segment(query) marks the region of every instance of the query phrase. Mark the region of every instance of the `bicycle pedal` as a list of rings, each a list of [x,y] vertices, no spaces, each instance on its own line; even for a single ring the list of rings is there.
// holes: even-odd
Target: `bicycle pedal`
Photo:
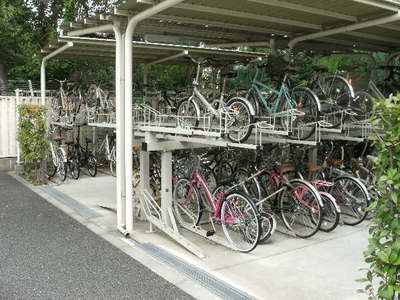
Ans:
[[[216,232],[214,230],[210,230],[206,232],[206,236],[209,237],[215,234]]]

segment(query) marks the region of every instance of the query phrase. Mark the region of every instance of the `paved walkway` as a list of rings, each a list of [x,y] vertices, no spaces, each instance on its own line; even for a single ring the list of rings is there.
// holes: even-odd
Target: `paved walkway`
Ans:
[[[29,189],[5,173],[0,172],[0,299],[181,299],[190,299],[191,297],[132,258],[110,244],[73,219],[65,214]]]

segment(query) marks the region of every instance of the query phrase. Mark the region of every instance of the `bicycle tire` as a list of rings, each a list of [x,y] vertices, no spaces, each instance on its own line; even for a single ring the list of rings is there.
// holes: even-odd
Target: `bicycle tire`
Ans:
[[[175,185],[173,196],[173,206],[175,214],[180,225],[184,227],[193,227],[197,226],[200,220],[202,214],[201,205],[201,201],[200,194],[196,186],[192,186],[192,189],[190,189],[191,183],[188,179],[183,178],[179,180]],[[189,191],[192,192],[190,196],[187,195]]]
[[[280,193],[278,201],[279,209],[283,222],[288,229],[298,237],[303,238],[307,238],[311,237],[317,233],[320,227],[322,220],[322,210],[323,204],[319,193],[313,185],[305,181],[297,179],[289,180],[289,186]],[[301,210],[303,211],[303,216],[302,220],[294,219],[290,220],[292,213],[295,213]],[[306,192],[306,196],[310,196],[306,203],[302,198],[300,202],[297,195],[303,191]],[[285,196],[285,195],[290,196],[287,202]]]
[[[188,100],[183,100],[185,101],[180,102],[177,110],[177,124],[178,126],[187,127],[193,128],[198,126],[199,125],[200,117],[200,110],[196,102],[193,98],[189,98]]]
[[[80,173],[79,160],[75,158],[73,158],[68,164],[72,179],[78,180],[80,176]]]
[[[357,179],[353,177],[349,176],[340,176],[334,179],[335,185],[331,188],[330,193],[337,201],[340,207],[341,211],[341,216],[344,224],[354,226],[359,224],[367,217],[368,213],[366,210],[370,203],[370,198],[367,190],[365,186]],[[360,195],[359,203],[354,203],[354,201],[348,201],[355,196],[349,194],[350,190],[349,188],[353,187],[357,191],[356,195]]]
[[[87,160],[86,164],[88,172],[91,177],[95,177],[97,174],[97,162],[94,156],[95,155],[89,154]]]
[[[233,142],[240,143],[244,143],[250,136],[252,132],[254,125],[254,113],[251,112],[255,110],[250,107],[251,103],[250,105],[247,100],[237,97],[230,99],[227,103],[227,107],[231,110],[239,111],[238,117],[234,116],[233,120],[228,120],[229,124],[227,124],[228,130],[228,139]],[[232,128],[237,124],[240,119],[244,122],[238,126],[238,132],[236,137]],[[246,114],[246,116],[243,115]]]
[[[255,249],[259,241],[261,232],[260,221],[258,211],[253,202],[248,197],[241,193],[236,192],[232,192],[225,197],[221,209],[221,224],[226,238],[233,249],[242,252],[247,253]],[[227,218],[231,218],[229,220],[232,224],[227,223]]]
[[[261,230],[259,243],[263,243],[270,239],[276,229],[276,221],[272,214],[264,212],[260,212],[260,222]]]
[[[67,166],[65,162],[64,161],[64,155],[60,148],[59,150],[58,148],[56,155],[57,155],[58,164],[57,167],[57,174],[60,181],[63,182],[66,180],[67,174]]]
[[[320,227],[320,230],[324,232],[330,232],[334,230],[338,226],[340,218],[340,209],[337,207],[336,200],[333,196],[328,193],[324,192],[320,192],[320,195],[324,205],[322,209],[323,213],[322,220]]]
[[[297,87],[291,90],[291,97],[296,103],[296,109],[305,114],[302,116],[296,116],[292,118],[292,127],[291,134],[287,135],[289,139],[298,140],[304,140],[308,139],[315,133],[317,124],[319,120],[320,114],[320,105],[319,100],[315,93],[308,88],[304,87]],[[290,109],[290,107],[287,107],[289,101],[284,101],[281,110],[284,111]],[[280,119],[284,121],[285,117]],[[306,126],[307,124],[311,124],[311,126]]]
[[[354,91],[352,87],[344,77],[337,75],[332,75],[323,77],[319,81],[320,84],[318,96],[322,102],[331,103],[331,107],[333,104],[332,110],[337,110],[343,108],[350,108],[350,104],[354,98]],[[333,124],[327,128],[336,128],[340,126],[345,120],[347,118],[347,114],[344,114],[343,119],[337,118],[332,121],[332,118],[327,121]]]
[[[356,121],[360,121],[365,119],[367,118],[366,114],[373,111],[373,102],[374,98],[372,95],[365,91],[357,91],[354,98],[351,102],[350,105],[353,111],[354,111],[358,114],[357,115],[353,117]]]
[[[233,168],[230,163],[226,162],[220,162],[212,169],[213,171],[213,173],[216,179],[216,183],[218,184],[223,180],[232,176],[234,171]]]
[[[55,175],[57,171],[57,167],[54,161],[52,156],[52,152],[50,151],[46,154],[47,157],[45,161],[45,167],[47,178],[50,179]]]
[[[242,183],[239,187],[242,191],[252,199],[255,203],[262,198],[260,184],[257,178],[255,177],[249,180],[247,179],[251,176],[251,172],[250,172],[244,168],[239,168],[239,169],[235,171],[234,177],[237,184]]]

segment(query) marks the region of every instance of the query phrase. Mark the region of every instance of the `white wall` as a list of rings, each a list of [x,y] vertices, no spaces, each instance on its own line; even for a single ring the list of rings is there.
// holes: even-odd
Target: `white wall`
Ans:
[[[17,91],[17,96],[0,96],[0,158],[11,157],[17,157],[17,145],[16,141],[17,127],[17,105],[22,104],[35,104],[37,105],[41,103],[40,91]]]

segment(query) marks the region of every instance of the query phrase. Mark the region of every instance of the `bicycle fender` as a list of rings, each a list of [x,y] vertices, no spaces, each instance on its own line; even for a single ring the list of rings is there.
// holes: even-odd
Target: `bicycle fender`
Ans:
[[[320,193],[316,188],[316,187],[307,181],[299,179],[293,179],[289,181],[290,183],[295,182],[300,183],[306,186],[311,190],[317,195],[317,199],[321,207],[325,206],[324,205],[322,199],[320,195]]]
[[[320,194],[325,196],[326,197],[331,201],[334,206],[336,211],[340,213],[341,212],[340,207],[337,203],[335,198],[329,193],[327,192],[319,191]]]
[[[319,98],[314,91],[313,92],[310,88],[306,87],[299,86],[294,88],[293,87],[293,91],[297,89],[305,90],[309,93],[315,98],[318,108],[318,112],[321,113],[321,106]]]
[[[229,99],[227,103],[229,105],[230,102],[236,99],[240,100],[244,102],[245,102],[248,107],[250,111],[250,113],[252,116],[256,116],[255,108],[253,106],[246,98],[240,97],[233,97]]]
[[[355,177],[346,175],[342,175],[337,177],[333,180],[335,182],[340,179],[343,178],[352,178],[352,180],[356,181],[361,187],[364,192],[366,193],[368,201],[371,201],[371,197],[369,192],[367,188],[363,182],[362,184],[362,181]]]

